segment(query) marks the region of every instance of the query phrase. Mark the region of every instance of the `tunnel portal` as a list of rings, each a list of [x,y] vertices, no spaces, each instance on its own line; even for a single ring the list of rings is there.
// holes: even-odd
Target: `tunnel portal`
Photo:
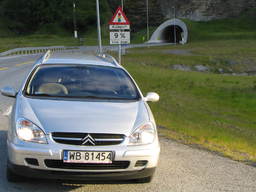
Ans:
[[[169,20],[160,25],[153,34],[148,42],[149,43],[179,43],[183,44],[187,43],[188,37],[188,32],[186,24],[182,21],[178,19],[173,19]]]

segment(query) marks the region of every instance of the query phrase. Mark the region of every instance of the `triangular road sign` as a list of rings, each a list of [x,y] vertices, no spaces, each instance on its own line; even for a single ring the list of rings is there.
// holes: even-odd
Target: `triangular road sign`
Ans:
[[[121,7],[118,7],[118,8],[112,18],[109,23],[111,25],[129,25],[130,23],[124,12],[123,12]]]

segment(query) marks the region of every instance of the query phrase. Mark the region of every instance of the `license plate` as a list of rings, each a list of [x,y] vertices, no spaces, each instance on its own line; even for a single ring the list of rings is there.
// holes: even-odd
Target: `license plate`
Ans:
[[[113,157],[113,152],[99,151],[69,151],[65,150],[64,153],[63,162],[68,163],[105,163],[109,164],[112,163]]]

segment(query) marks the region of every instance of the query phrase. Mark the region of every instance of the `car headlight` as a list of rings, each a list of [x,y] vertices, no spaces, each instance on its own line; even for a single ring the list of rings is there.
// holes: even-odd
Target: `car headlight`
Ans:
[[[154,140],[156,136],[156,130],[152,123],[146,123],[136,129],[135,130],[129,137],[129,145],[141,145],[153,143]]]
[[[16,126],[16,130],[18,138],[24,141],[31,142],[39,143],[42,144],[46,144],[47,142],[47,140],[44,132],[37,126],[30,121],[23,118],[21,118],[17,120]]]

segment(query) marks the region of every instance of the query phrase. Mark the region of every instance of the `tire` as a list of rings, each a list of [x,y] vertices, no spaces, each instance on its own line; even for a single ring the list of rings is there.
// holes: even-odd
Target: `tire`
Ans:
[[[10,182],[18,182],[23,181],[23,178],[15,173],[8,167],[6,169],[6,177],[9,183]]]
[[[153,177],[154,176],[150,176],[148,177],[137,179],[134,181],[137,183],[150,183],[152,181]]]

